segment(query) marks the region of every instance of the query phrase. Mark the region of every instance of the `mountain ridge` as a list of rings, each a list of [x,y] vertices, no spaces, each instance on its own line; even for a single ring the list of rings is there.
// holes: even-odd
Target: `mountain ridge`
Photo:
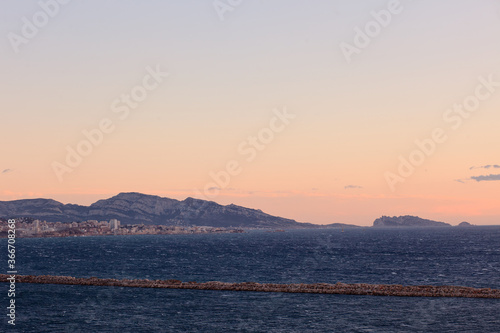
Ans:
[[[243,207],[232,204],[224,206],[212,201],[208,201],[189,197],[184,200],[171,199],[154,195],[150,195],[134,192],[125,192],[107,199],[101,199],[88,206],[61,203],[52,199],[25,199],[10,201],[0,201],[0,217],[7,217],[20,216],[41,219],[51,222],[67,222],[91,220],[108,220],[115,217],[124,224],[151,224],[185,226],[241,227],[254,228],[314,228],[322,226],[309,223],[298,222],[294,220],[267,214],[260,210]]]
[[[199,226],[253,228],[362,228],[362,226],[342,223],[333,223],[321,225],[303,222],[268,214],[259,209],[247,208],[233,204],[222,205],[215,202],[188,197],[184,200],[180,200],[134,192],[123,192],[106,199],[101,199],[87,206],[75,204],[64,204],[55,200],[42,198],[5,201],[0,201],[0,218],[24,217],[45,220],[49,222],[76,222],[90,220],[103,220],[118,219],[124,224],[148,224],[182,226]],[[447,227],[451,224],[421,218],[416,216],[407,215],[403,216],[383,216],[374,220],[372,227]],[[465,226],[466,222],[460,225]]]

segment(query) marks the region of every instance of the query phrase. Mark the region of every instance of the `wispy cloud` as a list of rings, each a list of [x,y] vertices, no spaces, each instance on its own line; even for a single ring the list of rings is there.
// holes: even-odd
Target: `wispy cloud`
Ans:
[[[494,164],[496,165],[491,165],[477,166],[473,166],[469,168],[470,170],[479,169],[488,169],[492,168],[496,169],[500,169],[500,165],[498,165]]]
[[[485,181],[500,181],[500,174],[490,174],[490,175],[472,176],[471,179],[474,180],[478,182]]]
[[[0,173],[4,174],[9,173],[15,171],[12,169],[5,169]]]
[[[348,185],[343,187],[345,188],[343,189],[359,189],[363,188],[362,186],[352,185]]]
[[[454,181],[464,184],[470,181],[482,182],[483,181],[496,181],[500,180],[500,174],[490,174],[488,175],[484,175],[472,176],[469,178],[455,179]],[[479,169],[483,170],[483,169],[487,170],[492,169],[500,169],[500,165],[496,164],[488,164],[490,165],[473,166],[468,169],[471,170],[475,170]]]
[[[221,188],[219,187],[211,187],[207,189],[210,191],[217,190],[221,190]]]

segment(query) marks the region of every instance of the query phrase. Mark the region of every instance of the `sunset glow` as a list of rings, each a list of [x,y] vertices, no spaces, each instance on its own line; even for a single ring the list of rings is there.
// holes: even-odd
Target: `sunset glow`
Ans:
[[[96,1],[68,2],[30,38],[23,37],[23,16],[30,20],[41,9],[36,1],[11,2],[9,11],[0,11],[0,29],[5,37],[0,44],[1,64],[2,118],[0,136],[0,201],[48,197],[66,203],[87,205],[122,192],[138,192],[180,199],[192,197],[259,209],[270,214],[317,224],[341,222],[367,226],[382,215],[413,215],[449,223],[500,224],[500,111],[500,1],[399,1],[397,7],[389,1],[320,1],[313,6],[303,1],[244,2],[233,10],[222,13],[213,8],[211,1],[164,1],[127,2],[112,0],[98,6]],[[345,44],[358,50],[346,54]],[[26,39],[22,42],[11,33]]]

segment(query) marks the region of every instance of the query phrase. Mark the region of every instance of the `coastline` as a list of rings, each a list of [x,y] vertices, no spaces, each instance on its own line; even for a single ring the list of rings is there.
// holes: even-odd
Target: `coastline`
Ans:
[[[86,234],[43,234],[45,233],[27,235],[23,234],[19,236],[16,236],[16,238],[61,238],[84,237],[104,237],[123,236],[127,236],[148,235],[146,236],[155,235],[191,235],[214,234],[241,233],[245,233],[245,230],[241,229],[227,229],[229,230],[208,231],[198,231],[190,232],[192,231],[180,232],[173,232],[151,233],[117,233]],[[7,235],[3,234],[0,234],[0,239],[8,239]]]

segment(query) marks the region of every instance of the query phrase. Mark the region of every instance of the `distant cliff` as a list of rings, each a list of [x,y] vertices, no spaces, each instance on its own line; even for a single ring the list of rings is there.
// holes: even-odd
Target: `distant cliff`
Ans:
[[[121,193],[111,198],[97,201],[89,206],[85,206],[70,204],[65,204],[49,199],[32,199],[9,201],[0,201],[0,217],[6,218],[21,217],[29,217],[54,222],[67,222],[91,220],[108,220],[114,218],[118,219],[124,224],[155,224],[159,225],[233,227],[264,228],[304,228],[319,227],[318,225],[307,223],[301,223],[294,220],[270,215],[259,210],[247,208],[231,204],[226,206],[210,201],[188,198],[183,201],[138,193]]]
[[[450,227],[451,225],[447,223],[429,220],[427,219],[423,219],[419,217],[406,215],[407,216],[403,216],[393,217],[383,216],[377,219],[373,223],[373,227]]]

